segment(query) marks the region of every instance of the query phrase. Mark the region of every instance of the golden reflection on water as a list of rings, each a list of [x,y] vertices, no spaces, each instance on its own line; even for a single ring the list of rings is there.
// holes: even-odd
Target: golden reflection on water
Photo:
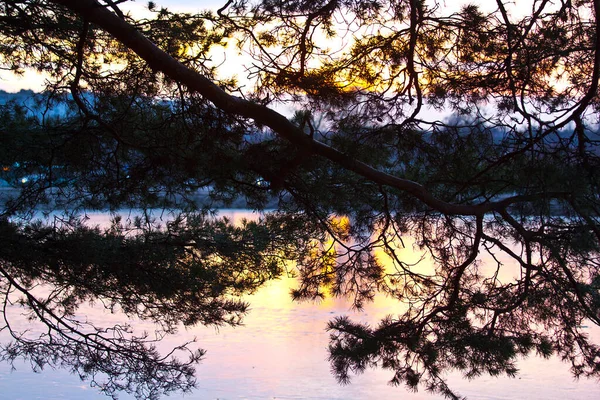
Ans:
[[[436,400],[442,398],[423,391],[415,393],[386,385],[392,374],[388,371],[370,369],[363,375],[355,377],[350,386],[340,386],[330,373],[327,358],[328,334],[325,330],[327,322],[336,316],[347,315],[354,320],[376,325],[381,317],[402,312],[405,308],[399,301],[380,294],[361,311],[352,310],[347,300],[329,297],[317,302],[293,302],[290,293],[297,285],[297,279],[283,275],[280,279],[268,282],[254,294],[243,297],[250,303],[251,311],[244,320],[245,325],[237,328],[225,327],[218,328],[199,326],[180,330],[179,334],[167,337],[157,346],[163,353],[193,337],[197,338],[199,347],[208,350],[206,357],[197,367],[198,390],[190,394],[169,396],[172,400],[241,399],[266,400],[271,399],[358,400],[368,399],[387,400],[402,398],[408,400]],[[560,400],[570,399],[593,400],[600,398],[600,386],[594,381],[583,379],[575,383],[568,371],[568,366],[557,359],[545,360],[532,357],[520,362],[521,372],[517,379],[484,376],[467,382],[457,373],[448,374],[450,385],[468,398],[493,400],[525,398],[529,399]],[[40,398],[38,392],[67,400],[105,399],[64,371],[45,371],[41,376],[31,374],[28,366],[21,367],[16,374],[0,365],[0,393],[10,393],[13,398]],[[408,237],[394,243],[399,259],[413,265],[424,255]],[[123,316],[91,307],[84,311],[89,318],[109,324],[122,322]],[[220,212],[239,224],[243,218],[256,220],[258,213],[228,210]],[[396,267],[392,259],[379,248],[375,253],[387,272],[394,272]],[[422,273],[433,272],[433,263],[426,257],[415,269]],[[152,332],[153,325],[140,321],[130,321],[138,331]],[[91,219],[91,224],[109,220],[104,213]],[[590,327],[590,333],[600,340],[597,327]],[[481,269],[495,269],[482,263]],[[502,260],[511,269],[510,259]],[[123,395],[121,399],[128,400],[132,397]]]
[[[397,238],[391,242],[390,246],[398,259],[414,272],[427,275],[435,273],[431,258],[426,255],[425,251],[417,249],[414,238]],[[284,274],[281,278],[267,283],[256,293],[245,297],[251,304],[262,305],[275,303],[286,304],[291,302],[291,291],[299,287],[298,278]],[[325,289],[323,298],[312,301],[303,301],[299,303],[324,311],[348,311],[352,309],[348,299],[332,296]],[[322,243],[316,243],[312,256],[320,257],[324,265],[322,272],[332,272],[336,262],[336,258],[340,256],[339,250],[332,239],[328,239]],[[384,294],[380,293],[365,307],[370,310],[387,310],[387,313],[381,314],[382,317],[389,314],[395,314],[405,311],[407,306],[396,299]],[[399,270],[397,263],[383,248],[377,247],[374,252],[375,256],[384,268],[385,274],[396,274]],[[334,216],[330,218],[331,227],[336,234],[342,237],[349,235],[351,225],[350,219],[344,216]],[[243,219],[250,220],[259,218],[257,214],[251,214],[237,211],[224,214],[235,223],[240,224]],[[288,269],[293,271],[293,266]]]
[[[363,375],[355,377],[350,386],[339,386],[329,372],[327,357],[328,334],[325,330],[327,322],[336,316],[347,315],[354,320],[376,325],[382,317],[403,312],[407,307],[395,299],[380,294],[361,311],[353,310],[346,299],[327,297],[317,302],[294,302],[289,294],[298,284],[295,278],[285,276],[280,279],[269,282],[255,294],[245,297],[251,303],[251,310],[245,321],[245,327],[235,329],[227,328],[206,335],[207,329],[200,327],[191,331],[197,334],[201,344],[209,350],[207,358],[199,368],[199,373],[205,375],[205,390],[212,390],[207,381],[214,379],[222,398],[242,398],[265,399],[277,398],[300,399],[336,399],[340,400],[381,399],[433,400],[442,398],[423,391],[414,393],[387,385],[387,381],[393,376],[390,372],[377,369],[369,370]],[[569,374],[568,367],[557,359],[545,360],[532,356],[519,363],[522,367],[520,378],[494,377],[485,376],[469,381],[464,380],[459,373],[449,373],[450,385],[469,398],[491,400],[524,398],[541,400],[590,399],[600,398],[600,389],[594,381],[586,380],[574,381]],[[432,260],[416,247],[413,239],[406,237],[394,243],[399,259],[408,264],[420,263],[411,267],[422,273],[432,273],[434,269]],[[377,249],[377,255],[388,273],[396,270],[393,260],[381,249]],[[502,259],[511,272],[506,275],[511,277],[515,270],[509,259]],[[242,388],[239,392],[224,388],[228,384]]]

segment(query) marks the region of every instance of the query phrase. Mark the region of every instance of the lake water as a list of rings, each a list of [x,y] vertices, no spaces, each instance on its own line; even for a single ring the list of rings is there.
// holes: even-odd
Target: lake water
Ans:
[[[390,387],[386,382],[393,376],[389,371],[369,370],[363,375],[355,377],[350,385],[340,386],[330,373],[327,358],[328,333],[324,330],[328,321],[337,315],[349,315],[356,319],[376,324],[381,317],[398,312],[398,303],[382,297],[367,305],[363,312],[352,312],[345,301],[338,299],[327,299],[319,303],[292,303],[289,292],[295,281],[286,278],[271,283],[247,299],[251,304],[251,311],[245,320],[245,326],[236,328],[224,327],[220,329],[196,327],[169,338],[160,345],[165,349],[194,337],[198,338],[198,346],[207,350],[205,358],[197,367],[198,388],[193,392],[185,395],[175,394],[167,398],[172,400],[221,399],[308,399],[331,400],[386,399],[429,400],[442,398],[424,391],[410,392],[403,387]],[[557,399],[600,399],[600,382],[584,379],[575,381],[569,373],[567,365],[554,358],[546,361],[532,356],[519,362],[520,372],[516,378],[484,376],[470,381],[464,380],[459,373],[447,374],[450,385],[461,394],[471,399]],[[45,370],[41,373],[33,373],[28,365],[20,363],[13,372],[6,364],[0,364],[0,399],[64,399],[68,400],[107,399],[87,384],[63,370]],[[222,213],[234,218],[253,217],[249,212],[227,211]],[[590,326],[589,331],[596,343],[600,342],[600,329]],[[100,223],[107,219],[107,215],[94,215],[92,220]],[[122,317],[102,314],[101,318],[116,321]],[[137,323],[139,330],[148,329],[141,323]],[[101,312],[90,308],[89,315]],[[131,399],[125,395],[119,395],[120,399]]]

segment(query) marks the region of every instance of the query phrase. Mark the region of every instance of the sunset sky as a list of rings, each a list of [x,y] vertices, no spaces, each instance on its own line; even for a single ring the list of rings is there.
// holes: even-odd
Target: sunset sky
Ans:
[[[22,89],[30,89],[36,91],[40,91],[44,89],[45,77],[34,71],[26,71],[23,76],[15,76],[12,72],[6,71],[0,71],[0,89],[9,92],[16,92]],[[163,6],[168,8],[173,11],[196,12],[204,10],[208,8],[218,8],[227,2],[225,0],[154,0],[158,7]],[[133,14],[143,15],[147,10],[148,1],[144,0],[129,1],[121,6],[125,10],[129,10]]]
[[[27,71],[23,76],[19,77],[8,71],[0,71],[0,90],[4,90],[10,92],[16,92],[22,89],[30,89],[36,91],[40,91],[44,89],[45,77],[34,71]],[[208,9],[216,9],[223,6],[228,0],[153,0],[158,7],[166,7],[173,11],[190,12],[197,12]],[[147,10],[148,0],[135,0],[121,4],[121,8],[136,16],[142,16],[149,15]],[[495,6],[494,2],[475,1],[463,0],[442,0],[439,5],[447,9],[454,9],[458,10],[460,6],[466,3],[476,3],[484,9]],[[529,11],[531,7],[532,0],[515,0],[511,2],[507,2],[506,7],[509,13],[513,15]],[[236,54],[226,54],[227,63],[230,67],[234,65],[238,67],[244,61]],[[238,79],[243,79],[242,70],[229,71],[225,68],[223,78],[236,74]],[[215,54],[216,62],[225,56],[222,52]]]

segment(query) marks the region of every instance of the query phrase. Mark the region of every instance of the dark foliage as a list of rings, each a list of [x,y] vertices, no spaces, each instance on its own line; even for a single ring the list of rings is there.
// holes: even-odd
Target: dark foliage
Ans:
[[[15,73],[32,68],[48,74],[47,92],[28,105],[6,104],[0,110],[2,178],[20,187],[2,197],[3,250],[0,262],[6,306],[20,296],[22,306],[48,327],[48,332],[31,340],[13,331],[14,343],[3,349],[2,358],[29,357],[36,364],[66,365],[86,377],[107,374],[109,394],[124,389],[143,395],[190,387],[191,364],[161,358],[143,338],[123,335],[145,358],[120,351],[122,327],[104,328],[84,355],[74,346],[91,338],[75,314],[79,305],[92,300],[159,323],[169,333],[179,323],[238,324],[247,307],[233,296],[254,290],[289,267],[298,275],[297,300],[332,295],[349,297],[357,308],[381,292],[398,300],[402,312],[369,326],[341,318],[329,322],[331,368],[342,383],[371,366],[391,370],[391,384],[419,387],[457,398],[442,378],[444,370],[459,369],[469,378],[483,373],[515,375],[519,355],[558,355],[571,364],[574,376],[600,377],[600,349],[581,331],[582,324],[600,324],[598,125],[600,67],[598,1],[536,1],[526,16],[501,0],[487,10],[471,4],[451,11],[439,2],[338,0],[326,1],[229,1],[217,11],[182,15],[151,4],[152,18],[138,19],[122,11],[124,3],[92,0],[0,1],[0,64]],[[145,219],[103,230],[86,227],[77,218],[50,225],[35,224],[30,217],[36,212],[124,208],[177,210],[174,220],[160,229]],[[276,209],[276,214],[238,228],[206,217],[214,208],[240,201],[255,210]],[[210,52],[228,46],[240,49],[251,58],[241,83]],[[153,366],[156,374],[124,377],[123,370]],[[290,119],[270,109],[291,102],[297,113]],[[402,248],[411,247],[422,257],[416,264],[404,258]],[[51,294],[41,299],[34,288],[42,282]],[[110,370],[108,354],[122,360]],[[53,345],[62,349],[58,358],[49,357]],[[198,360],[202,353],[192,353],[190,363]],[[198,190],[208,195],[199,203]]]

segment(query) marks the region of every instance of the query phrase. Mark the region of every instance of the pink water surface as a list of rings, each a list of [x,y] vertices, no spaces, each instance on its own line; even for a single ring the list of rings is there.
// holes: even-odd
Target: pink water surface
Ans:
[[[442,398],[423,391],[412,393],[401,387],[391,387],[386,382],[392,377],[390,371],[370,370],[360,376],[355,377],[350,385],[340,386],[330,373],[327,358],[328,335],[325,329],[328,320],[339,315],[349,315],[356,319],[376,324],[381,317],[398,312],[398,304],[386,298],[379,298],[362,312],[352,312],[345,300],[329,299],[319,303],[293,303],[288,292],[294,284],[293,279],[283,279],[270,283],[256,294],[248,297],[252,309],[243,327],[236,328],[224,327],[220,329],[197,327],[166,339],[160,346],[165,349],[194,337],[198,339],[198,346],[207,350],[206,357],[197,368],[198,388],[192,394],[168,396],[171,400],[238,399],[324,399],[331,400],[386,399],[429,400]],[[465,380],[457,373],[449,373],[448,378],[451,387],[470,399],[527,399],[562,400],[569,399],[600,400],[600,383],[590,380],[575,381],[569,373],[567,365],[554,358],[546,361],[532,356],[519,362],[520,372],[516,378],[484,376],[471,381]],[[64,371],[46,370],[38,374],[32,373],[28,365],[21,363],[11,372],[9,366],[0,364],[0,399],[64,399],[68,400],[105,399],[86,383]],[[122,322],[123,315],[103,314],[101,310],[89,308],[86,312],[89,318],[102,320],[107,323]],[[228,213],[234,219],[256,216],[249,213],[234,211]],[[596,342],[600,342],[600,328],[590,326],[589,331]],[[134,322],[139,330],[151,330],[152,326],[139,322]],[[105,223],[106,215],[92,215],[92,221]],[[129,395],[120,395],[120,399],[130,399]]]

